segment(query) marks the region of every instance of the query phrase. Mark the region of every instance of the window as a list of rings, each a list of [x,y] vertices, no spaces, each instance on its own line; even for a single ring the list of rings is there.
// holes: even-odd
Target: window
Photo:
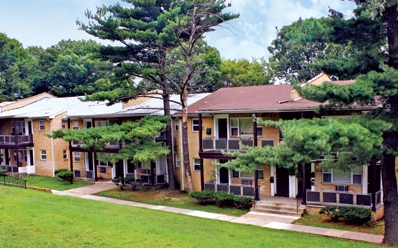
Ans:
[[[194,161],[194,171],[200,171],[200,159],[195,158]]]
[[[46,160],[47,159],[46,150],[40,150],[40,154],[41,160]]]
[[[199,119],[192,119],[192,131],[194,132],[198,132],[200,131],[199,124]]]
[[[45,130],[45,125],[44,120],[40,120],[39,123],[39,130]]]
[[[95,127],[101,127],[108,126],[108,121],[96,121],[95,123]]]
[[[181,163],[179,155],[175,155],[175,164],[178,169],[180,167],[180,163]]]
[[[12,128],[12,134],[18,134],[20,135],[25,134],[25,122],[23,121],[15,121],[17,122],[13,123]],[[16,127],[16,132],[15,129],[15,125]]]
[[[74,130],[78,129],[78,121],[73,121],[72,124],[72,129]]]
[[[19,161],[22,162],[27,162],[27,151],[25,150],[18,150],[19,156]]]
[[[99,173],[106,173],[106,167],[100,167],[99,169]]]
[[[329,169],[324,168],[322,171],[322,181],[328,183],[332,183],[353,184],[362,184],[362,166],[360,166],[355,168],[350,171],[341,171],[343,170],[329,168]]]
[[[135,172],[135,164],[133,162],[129,161],[127,163],[127,173],[130,173],[131,174]]]
[[[61,127],[64,131],[66,128],[66,121],[61,121]]]
[[[174,122],[175,127],[175,131],[178,131],[179,129],[179,125],[178,127],[179,122],[178,119],[175,119]]]
[[[240,172],[233,170],[232,172],[232,176],[235,178],[254,178],[254,171],[250,172]],[[264,171],[262,170],[258,170],[258,179],[264,179]]]
[[[233,136],[252,135],[253,135],[253,119],[251,118],[231,118],[230,121],[230,135]],[[258,126],[260,127],[257,127],[257,136],[262,136],[262,126]]]
[[[80,153],[78,152],[74,152],[74,162],[80,162]]]
[[[68,159],[68,150],[63,150],[63,159],[66,160]]]

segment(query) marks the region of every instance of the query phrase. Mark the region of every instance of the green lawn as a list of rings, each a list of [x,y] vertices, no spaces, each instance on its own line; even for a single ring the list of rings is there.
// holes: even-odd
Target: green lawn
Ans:
[[[205,219],[159,211],[143,209],[114,204],[64,196],[58,196],[38,191],[26,190],[18,188],[0,186],[0,207],[1,211],[0,226],[0,247],[130,247],[290,247],[337,247],[341,248],[346,247],[379,247],[373,244],[336,239],[301,233],[269,229],[253,226],[237,224],[221,221]]]
[[[203,211],[207,212],[223,214],[234,216],[240,216],[245,214],[249,212],[249,209],[239,209],[232,207],[226,207],[221,208],[215,205],[200,205],[196,199],[189,197],[187,193],[183,193],[179,191],[174,191],[165,189],[150,191],[143,191],[121,190],[117,188],[112,190],[105,191],[95,194],[100,196],[124,200],[137,202],[155,205],[159,205],[179,208],[195,210]]]
[[[91,182],[75,180],[73,184],[68,183],[70,182],[62,181],[57,177],[51,178],[53,177],[46,177],[40,176],[30,175],[26,177],[23,179],[27,180],[27,186],[34,186],[43,188],[47,188],[57,190],[66,190],[74,188],[86,186],[94,184]]]

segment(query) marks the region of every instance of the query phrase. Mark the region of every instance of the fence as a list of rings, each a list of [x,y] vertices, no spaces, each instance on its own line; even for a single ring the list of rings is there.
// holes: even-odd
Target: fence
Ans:
[[[22,178],[12,176],[4,175],[0,175],[0,182],[5,186],[11,186],[22,187],[26,189],[26,180]]]

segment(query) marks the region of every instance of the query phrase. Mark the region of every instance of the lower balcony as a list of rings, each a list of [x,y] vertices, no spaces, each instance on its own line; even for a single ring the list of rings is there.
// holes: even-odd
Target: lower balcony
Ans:
[[[219,191],[223,191],[235,194],[236,195],[254,197],[254,195],[255,187],[250,185],[245,185],[229,184],[210,182],[205,182],[204,185],[204,189],[206,190]]]
[[[372,194],[363,194],[350,192],[330,191],[314,191],[308,190],[306,193],[306,201],[307,205],[314,205],[337,206],[361,206],[369,208],[373,206],[372,199]],[[382,205],[382,201],[381,190],[376,192],[376,208]]]

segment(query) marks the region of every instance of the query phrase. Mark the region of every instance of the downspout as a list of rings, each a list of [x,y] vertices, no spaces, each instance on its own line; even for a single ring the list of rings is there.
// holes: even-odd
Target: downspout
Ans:
[[[52,158],[52,165],[53,173],[53,177],[55,177],[55,163],[54,156],[55,158],[54,149],[54,139],[52,136],[51,140],[51,144]],[[50,122],[50,129],[52,135],[53,132],[53,124],[51,120],[49,119],[48,119]]]
[[[180,167],[181,175],[181,187],[180,185],[181,190],[185,190],[185,186],[184,173],[185,170],[184,163],[181,163]],[[182,130],[183,129],[179,128],[180,140],[180,155],[184,154],[183,153],[182,142]],[[179,127],[182,127],[182,118],[181,121],[178,123],[180,124]],[[179,157],[182,158],[182,156]]]

